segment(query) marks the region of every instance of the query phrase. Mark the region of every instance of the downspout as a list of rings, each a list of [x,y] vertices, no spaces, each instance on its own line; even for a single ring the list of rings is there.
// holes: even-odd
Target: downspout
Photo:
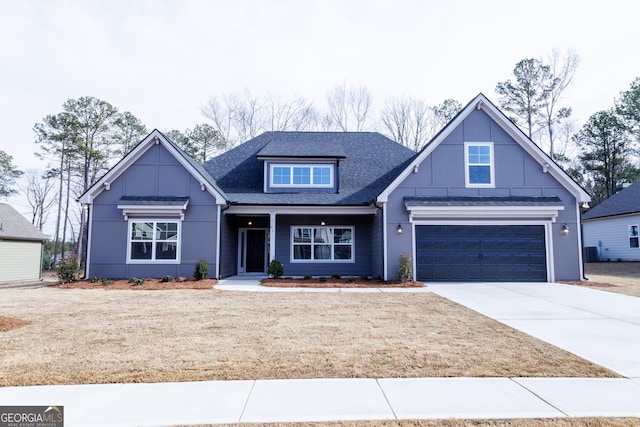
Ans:
[[[383,225],[382,230],[382,246],[383,264],[383,280],[387,281],[387,235],[386,228],[387,230],[386,215],[386,211],[383,206],[379,206],[377,200],[374,199],[372,204],[375,208],[379,209],[382,213],[382,221]]]
[[[217,225],[216,248],[216,271],[215,275],[217,280],[221,279],[220,278],[220,264],[221,242],[221,231],[222,227],[221,227],[223,212],[229,209],[231,203],[229,200],[225,200],[226,207],[222,208],[221,209],[221,205],[218,205],[218,218]]]
[[[81,245],[85,245],[85,249],[83,255],[84,271],[84,275],[83,279],[87,279],[89,277],[90,271],[89,272],[90,266],[89,264],[90,260],[90,252],[92,232],[92,226],[93,222],[91,204],[89,203],[85,205],[87,209],[86,234],[86,243],[80,242]]]

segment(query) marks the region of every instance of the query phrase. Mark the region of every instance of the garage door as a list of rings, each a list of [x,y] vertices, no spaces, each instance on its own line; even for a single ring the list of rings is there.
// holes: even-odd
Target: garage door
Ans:
[[[547,280],[545,237],[544,225],[531,226],[525,225],[501,225],[437,226],[416,226],[416,251],[417,279],[424,281],[520,282],[527,281],[543,282]]]

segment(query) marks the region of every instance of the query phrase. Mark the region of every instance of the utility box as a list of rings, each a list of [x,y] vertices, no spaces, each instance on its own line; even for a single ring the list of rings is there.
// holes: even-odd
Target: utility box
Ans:
[[[597,262],[598,260],[598,248],[596,247],[584,247],[583,250],[583,254],[584,262],[586,263],[590,263]]]

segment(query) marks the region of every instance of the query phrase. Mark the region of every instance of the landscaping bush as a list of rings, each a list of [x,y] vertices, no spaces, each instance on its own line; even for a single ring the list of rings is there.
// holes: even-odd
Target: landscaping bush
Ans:
[[[112,284],[113,282],[114,281],[109,279],[103,278],[101,280],[101,284],[104,286],[108,286]]]
[[[209,274],[209,265],[207,261],[203,258],[200,258],[197,264],[196,265],[194,273],[194,278],[197,280],[202,280],[206,278]]]
[[[398,269],[398,277],[401,282],[411,281],[413,276],[412,273],[411,257],[407,254],[402,254],[400,257],[400,261]]]
[[[335,279],[340,279],[341,277],[341,275],[339,274],[332,274],[332,276],[331,277]]]
[[[268,270],[268,274],[273,278],[277,278],[281,277],[284,273],[284,268],[283,264],[277,259],[275,258],[269,263]]]
[[[319,279],[320,282],[323,283],[327,282],[327,278],[323,276],[320,276]]]
[[[347,279],[349,283],[353,283],[357,280],[356,279],[355,277],[348,277],[348,279]]]
[[[77,280],[78,270],[78,261],[76,255],[69,255],[60,261],[58,265],[55,270],[56,274],[58,278],[61,283],[68,283]]]
[[[306,280],[311,280],[312,278],[312,276],[307,274],[308,275],[304,275],[303,279]]]
[[[134,287],[135,286],[140,286],[144,284],[146,280],[145,278],[139,278],[133,277],[129,279],[129,283],[132,283]]]
[[[169,275],[168,276],[164,276],[161,280],[161,282],[173,282],[175,280],[173,276]]]

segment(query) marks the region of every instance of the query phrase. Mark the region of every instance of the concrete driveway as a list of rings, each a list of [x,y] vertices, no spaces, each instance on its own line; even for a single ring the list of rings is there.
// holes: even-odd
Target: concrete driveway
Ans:
[[[435,293],[471,309],[614,371],[628,378],[640,378],[640,298],[569,285],[544,283],[487,283],[467,284],[429,284],[428,288]]]

